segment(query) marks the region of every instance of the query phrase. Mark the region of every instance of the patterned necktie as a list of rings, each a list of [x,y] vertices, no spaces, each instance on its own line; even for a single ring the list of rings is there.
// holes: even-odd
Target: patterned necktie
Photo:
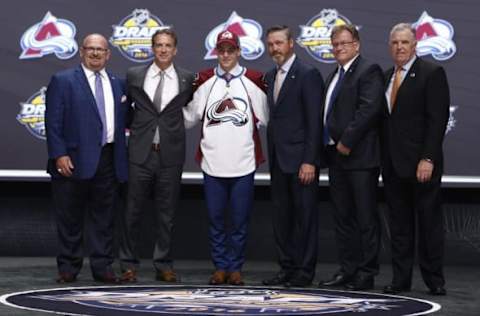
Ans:
[[[281,89],[282,83],[283,83],[281,79],[282,75],[286,72],[282,68],[278,68],[277,73],[275,78],[274,87],[274,103],[276,103]]]
[[[323,139],[324,145],[328,145],[328,144],[330,140],[330,136],[327,123],[330,115],[336,98],[341,87],[345,72],[343,67],[340,67],[340,69],[338,79],[332,91],[329,101],[327,110],[327,114],[325,122],[324,127]]]
[[[394,80],[392,86],[390,97],[390,101],[391,113],[393,110],[395,105],[397,94],[402,82],[402,73],[403,69],[402,67],[398,67],[395,72],[394,76]]]
[[[158,84],[154,95],[153,102],[159,114],[161,111],[162,101],[162,97],[164,85],[165,73],[162,69],[161,71],[160,69],[159,74],[160,79]],[[159,130],[158,126],[157,126],[154,137],[153,142],[155,144],[159,144],[160,141]]]
[[[105,101],[102,81],[102,77],[100,73],[99,72],[95,72],[95,97],[96,103],[101,120],[102,124],[102,146],[106,144],[107,142],[107,129],[106,120],[105,105]]]

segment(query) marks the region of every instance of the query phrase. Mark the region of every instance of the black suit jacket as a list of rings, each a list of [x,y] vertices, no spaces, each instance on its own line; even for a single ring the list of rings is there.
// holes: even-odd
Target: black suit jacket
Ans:
[[[127,77],[128,95],[132,102],[130,114],[131,118],[130,133],[128,144],[130,162],[140,164],[146,161],[150,151],[156,128],[158,125],[160,137],[160,144],[161,148],[160,152],[163,163],[167,166],[182,165],[185,160],[185,133],[182,108],[190,101],[193,93],[193,86],[194,74],[178,67],[175,67],[179,82],[179,93],[159,114],[155,106],[146,93],[143,88],[145,77],[150,64],[142,66],[130,68],[127,73]]]
[[[341,167],[347,169],[358,169],[371,168],[380,166],[380,152],[379,129],[380,119],[384,102],[383,73],[379,65],[370,63],[359,55],[351,65],[343,78],[343,82],[327,119],[328,132],[336,144],[340,142],[352,150],[349,156],[338,155],[338,162]],[[326,87],[328,88],[337,70],[328,76]]]
[[[393,168],[400,177],[415,177],[417,166],[420,160],[424,158],[432,159],[434,163],[434,175],[443,173],[443,156],[442,145],[449,116],[449,107],[450,103],[449,88],[445,72],[441,66],[426,61],[417,57],[397,92],[396,104],[391,115],[386,104],[384,108],[383,133],[384,152],[385,158],[390,160]],[[395,68],[391,68],[386,73],[385,90],[387,90]]]
[[[297,173],[302,163],[307,163],[320,166],[321,130],[321,105],[323,98],[324,83],[320,72],[315,68],[304,63],[296,57],[283,83],[276,104],[273,100],[273,92],[276,73],[276,67],[268,72],[265,77],[268,86],[267,95],[270,112],[270,117],[267,132],[270,166],[275,156],[281,170],[286,173]]]

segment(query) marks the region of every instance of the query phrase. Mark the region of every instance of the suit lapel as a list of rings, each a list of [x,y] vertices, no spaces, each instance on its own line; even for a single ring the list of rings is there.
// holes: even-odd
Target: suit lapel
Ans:
[[[136,97],[137,97],[142,104],[146,105],[146,108],[150,109],[153,113],[157,113],[157,109],[147,94],[144,90],[144,84],[147,73],[149,68],[151,64],[136,69],[136,73],[132,75],[130,84],[133,86],[137,93]]]
[[[123,91],[122,91],[120,82],[119,82],[117,78],[109,73],[107,73],[109,78],[112,89],[113,98],[114,104],[114,111],[115,125],[113,126],[118,126],[119,118],[119,114],[122,112],[118,109],[122,104]]]
[[[266,77],[267,87],[267,99],[268,104],[272,105],[273,108],[274,104],[273,96],[274,86],[274,79],[276,75],[276,71],[275,68],[273,69],[267,73]]]
[[[296,77],[298,65],[298,57],[296,57],[286,76],[279,93],[276,104],[280,104],[282,100],[287,94],[288,91],[292,85]]]
[[[89,84],[85,73],[81,65],[79,65],[76,70],[75,73],[76,79],[80,84],[81,89],[84,91],[84,95],[87,95],[90,102],[88,102],[89,104],[97,115],[100,120],[100,115],[97,107],[95,98],[91,88]]]

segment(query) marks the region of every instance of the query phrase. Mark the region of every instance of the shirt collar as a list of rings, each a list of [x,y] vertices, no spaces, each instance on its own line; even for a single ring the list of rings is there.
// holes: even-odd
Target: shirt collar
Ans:
[[[94,77],[96,72],[88,68],[82,63],[81,65],[85,74],[87,78]],[[97,72],[101,75],[102,78],[108,78],[105,68],[104,68]]]
[[[159,73],[161,70],[155,63],[154,61],[149,68],[148,73],[149,71],[149,76],[152,77],[159,76]],[[164,70],[166,77],[169,77],[167,78],[172,79],[174,75],[175,69],[173,63]]]
[[[292,65],[295,60],[296,56],[294,53],[283,65],[278,67],[278,68],[283,70],[284,72],[288,73]]]
[[[406,64],[401,67],[405,72],[405,73],[409,73],[408,72],[412,66],[415,61],[417,57],[415,54]],[[395,66],[394,73],[397,69],[397,66]]]
[[[236,77],[242,74],[244,68],[237,63],[229,72],[233,77]],[[221,68],[219,64],[216,68],[216,72],[218,76],[222,76],[227,72]]]
[[[347,72],[355,60],[358,58],[359,54],[357,54],[357,55],[353,57],[350,61],[345,64],[344,66],[338,65],[338,69],[339,68],[343,67],[345,73]]]

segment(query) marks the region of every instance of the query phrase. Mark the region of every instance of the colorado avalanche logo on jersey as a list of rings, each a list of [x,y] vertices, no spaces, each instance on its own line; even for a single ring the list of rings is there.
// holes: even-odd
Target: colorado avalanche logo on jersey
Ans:
[[[424,11],[418,21],[413,24],[413,26],[416,30],[417,45],[416,49],[417,55],[421,56],[430,55],[437,60],[443,61],[451,58],[456,52],[456,46],[453,40],[454,30],[452,25],[447,21],[440,19],[436,19],[432,17],[425,11]]]
[[[302,47],[304,47],[313,58],[321,62],[328,63],[332,63],[336,62],[332,51],[333,51],[330,38],[331,32],[335,25],[351,24],[350,20],[338,13],[337,9],[323,9],[322,11],[313,17],[304,25],[300,25],[301,33],[296,42]]]
[[[205,40],[205,45],[207,52],[204,58],[205,60],[209,60],[217,58],[217,53],[215,48],[217,36],[222,31],[227,30],[235,34],[239,37],[241,49],[241,55],[244,59],[249,60],[258,59],[264,52],[265,48],[263,43],[261,40],[263,30],[260,24],[253,20],[244,18],[240,16],[234,11],[225,23],[220,24],[210,31]]]
[[[51,12],[47,12],[41,22],[35,24],[26,30],[22,36],[20,43],[22,48],[22,52],[19,59],[25,59],[40,58],[46,55],[55,54],[57,58],[64,60],[73,57],[78,50],[78,46],[74,38],[76,33],[76,29],[73,23],[67,20],[58,18],[52,15]]]
[[[236,126],[241,126],[245,125],[248,121],[248,117],[247,113],[248,105],[246,101],[240,98],[233,97],[226,93],[223,98],[215,102],[208,107],[206,115],[209,122],[207,126],[217,125],[223,122],[232,122]]]
[[[134,62],[145,62],[153,59],[153,53],[151,48],[152,44],[151,39],[152,35],[158,30],[168,28],[168,26],[164,26],[161,20],[146,9],[134,9],[132,13],[126,17],[117,25],[113,25],[113,34],[110,39],[110,43],[118,48],[121,54],[126,58]]]
[[[16,118],[18,122],[25,126],[30,133],[39,139],[46,140],[45,121],[44,117],[45,109],[45,97],[46,87],[42,87],[40,90],[35,93],[25,102],[20,103],[21,109]]]

